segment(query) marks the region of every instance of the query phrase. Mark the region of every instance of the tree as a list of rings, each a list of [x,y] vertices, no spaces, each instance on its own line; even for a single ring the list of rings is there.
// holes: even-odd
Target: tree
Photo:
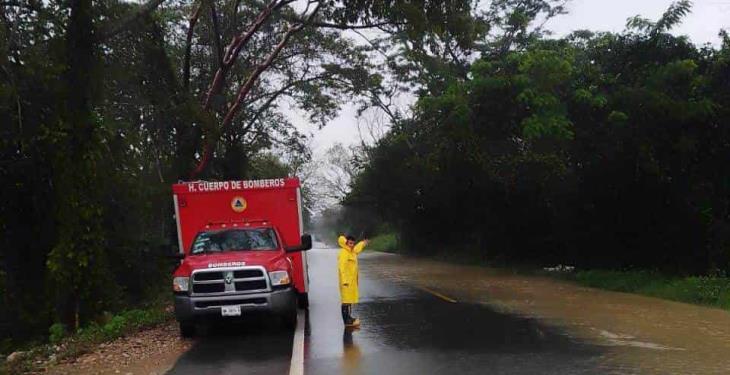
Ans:
[[[220,22],[212,11],[212,38],[216,46],[219,63],[203,101],[203,110],[209,112],[212,108],[214,98],[221,94],[242,50],[250,48],[257,40],[255,36],[270,25],[280,36],[273,45],[265,47],[260,62],[248,68],[236,93],[217,117],[220,125],[209,127],[200,158],[190,177],[194,177],[205,171],[212,157],[219,137],[228,133],[238,114],[246,105],[261,74],[275,66],[277,58],[284,52],[285,59],[292,59],[284,51],[297,34],[304,30],[340,30],[390,27],[390,32],[404,32],[410,35],[420,35],[437,26],[427,26],[429,21],[437,20],[442,25],[447,22],[449,14],[468,14],[469,2],[449,2],[449,7],[442,7],[439,1],[424,1],[421,9],[410,4],[350,3],[346,1],[342,4],[319,2],[307,2],[302,12],[296,12],[290,6],[292,0],[276,0],[266,3],[260,10],[252,12],[255,17],[243,32],[234,35],[224,53],[220,51],[220,40],[224,35],[217,26]],[[352,94],[377,91],[368,86],[379,85],[379,79],[362,74],[356,66],[362,65],[367,56],[360,54],[343,60],[344,64],[330,63],[328,72],[313,72],[314,77],[320,74],[324,82],[329,82],[329,87],[343,89],[343,84],[352,87],[345,91]],[[190,18],[183,77],[186,83],[189,76],[190,44],[192,40],[193,27],[197,25],[202,5],[196,6]],[[261,109],[252,111],[254,120],[272,104],[279,94],[257,95],[266,99]],[[310,41],[327,40],[332,34],[319,31],[321,38],[311,34]],[[240,135],[229,134],[229,147],[240,143]],[[330,96],[328,102],[322,103],[327,110],[326,114],[331,116],[334,107]],[[283,88],[273,92],[278,93],[296,84],[284,79]],[[314,80],[304,73],[298,76],[299,81]],[[254,126],[254,122],[243,126],[244,133]],[[342,79],[342,75],[349,76],[349,82]],[[231,147],[236,154],[239,148]],[[346,51],[339,46],[338,52]],[[270,37],[258,40],[272,40]],[[238,11],[238,3],[233,10]],[[249,52],[249,56],[257,56]],[[304,107],[309,110],[314,108]]]
[[[618,34],[579,32],[557,41],[532,36],[524,45],[485,50],[470,66],[466,81],[455,80],[436,92],[422,91],[412,116],[401,120],[378,142],[344,202],[353,207],[375,207],[381,219],[393,224],[406,248],[424,252],[431,248],[476,253],[490,260],[553,264],[558,263],[590,267],[659,269],[670,274],[711,274],[728,271],[728,245],[727,166],[722,161],[728,157],[727,98],[727,44],[718,50],[693,46],[687,39],[667,33],[689,10],[687,1],[672,5],[659,21]],[[444,217],[452,224],[446,231],[442,226]]]
[[[2,291],[0,336],[20,341],[45,335],[50,324],[60,322],[72,329],[94,320],[99,314],[142,301],[154,286],[164,285],[169,271],[158,262],[150,262],[173,242],[174,227],[170,222],[169,183],[188,177],[209,146],[217,144],[205,178],[243,178],[270,173],[294,173],[310,155],[303,135],[296,132],[288,119],[286,107],[291,102],[321,126],[336,113],[341,104],[359,94],[378,90],[382,80],[370,59],[372,50],[341,37],[341,31],[387,27],[393,31],[413,29],[408,22],[438,16],[438,12],[400,11],[401,4],[273,1],[261,2],[212,1],[198,2],[152,0],[140,3],[75,0],[70,2],[0,1],[0,132],[0,177],[7,182],[0,189],[4,199],[0,207]],[[432,9],[443,2],[422,2]]]

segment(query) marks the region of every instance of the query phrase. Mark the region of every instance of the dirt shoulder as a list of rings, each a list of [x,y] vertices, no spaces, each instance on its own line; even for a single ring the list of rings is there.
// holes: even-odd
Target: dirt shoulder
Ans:
[[[163,374],[172,367],[177,359],[192,346],[192,341],[180,338],[177,325],[174,321],[168,321],[160,325],[140,331],[94,347],[91,351],[75,358],[66,359],[56,363],[53,358],[35,359],[34,367],[40,370],[29,373],[34,374],[53,374],[76,375],[101,374],[145,374]]]
[[[537,318],[562,330],[577,340],[585,341],[605,347],[605,361],[640,369],[641,373],[672,374],[730,374],[730,313],[723,310],[675,302],[637,295],[599,290],[549,278],[525,276],[483,267],[457,265],[427,259],[413,258],[381,253],[363,254],[365,272],[376,272],[382,277],[435,290],[456,299],[461,303],[485,304],[497,310]]]

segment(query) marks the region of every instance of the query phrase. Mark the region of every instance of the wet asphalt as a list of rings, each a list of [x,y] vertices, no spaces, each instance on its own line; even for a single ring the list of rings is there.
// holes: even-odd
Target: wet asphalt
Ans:
[[[166,374],[187,375],[216,374],[226,375],[230,374],[261,375],[288,374],[289,370],[292,350],[293,332],[282,327],[279,321],[263,316],[251,316],[245,321],[240,322],[226,321],[215,322],[202,325],[199,330],[195,343],[190,350],[183,354]]]
[[[336,261],[338,249],[312,249],[308,255],[310,282],[310,305],[306,327],[304,370],[307,375],[346,374],[576,374],[634,373],[603,367],[601,348],[577,342],[565,334],[534,319],[499,313],[484,305],[447,301],[429,292],[415,288],[405,281],[387,280],[374,277],[381,255],[365,253],[360,256],[360,302],[353,313],[362,320],[362,327],[355,331],[343,328],[337,284]],[[205,328],[192,348],[180,358],[168,374],[288,374],[291,357],[293,333],[282,328],[277,321],[263,317],[253,317],[234,326],[224,321]]]

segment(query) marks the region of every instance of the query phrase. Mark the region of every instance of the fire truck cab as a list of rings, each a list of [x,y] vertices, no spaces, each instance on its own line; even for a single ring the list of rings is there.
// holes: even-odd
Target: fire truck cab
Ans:
[[[173,274],[174,308],[182,336],[194,336],[196,324],[202,319],[210,317],[233,318],[245,318],[247,314],[260,312],[279,315],[286,325],[295,325],[297,305],[304,307],[308,304],[308,276],[305,250],[312,248],[311,236],[303,233],[300,186],[297,178],[244,181],[188,182],[172,185],[181,262]]]

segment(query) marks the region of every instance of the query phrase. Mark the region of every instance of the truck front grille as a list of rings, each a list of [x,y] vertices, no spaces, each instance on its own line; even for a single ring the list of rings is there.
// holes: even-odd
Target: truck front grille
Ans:
[[[261,292],[270,290],[266,273],[264,267],[255,267],[231,268],[204,270],[194,272],[192,276],[192,295],[206,295],[221,294]]]
[[[201,273],[196,273],[194,277],[194,281],[205,281],[218,280],[223,281],[224,277],[225,277],[223,272],[199,272]]]
[[[233,274],[234,278],[249,278],[262,277],[263,275],[262,271],[259,269],[245,269],[243,270],[233,271]]]
[[[247,299],[224,300],[208,301],[203,301],[195,302],[195,308],[201,308],[216,307],[232,305],[248,305],[252,304],[259,305],[263,305],[267,303],[266,298],[251,298]]]
[[[243,281],[235,283],[235,289],[238,291],[242,291],[257,290],[266,289],[266,284],[265,280],[255,280],[251,281]]]
[[[197,294],[220,293],[225,292],[225,283],[217,283],[215,284],[193,284],[193,293]]]

